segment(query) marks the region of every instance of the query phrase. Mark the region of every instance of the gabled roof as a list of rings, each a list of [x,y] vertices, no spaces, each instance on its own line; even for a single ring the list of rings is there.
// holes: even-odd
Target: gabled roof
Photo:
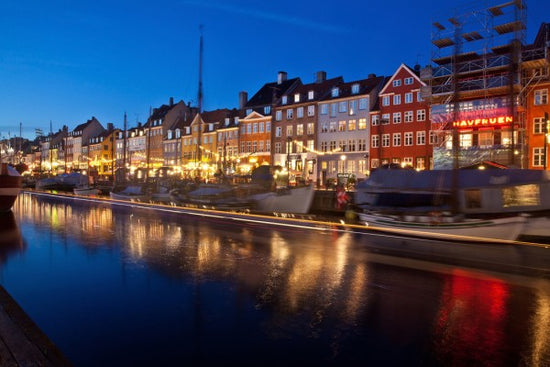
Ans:
[[[396,71],[390,78],[386,83],[385,85],[379,93],[379,94],[383,94],[386,93],[386,89],[390,86],[392,86],[392,83],[395,78],[400,72],[400,71],[404,69],[405,70],[423,86],[427,86],[426,85],[420,78],[418,74],[412,69],[403,63],[402,63]]]
[[[340,84],[344,83],[343,77],[339,76],[334,78],[328,79],[321,82],[315,82],[307,84],[303,84],[298,86],[293,90],[287,92],[286,95],[291,96],[299,93],[302,98],[300,98],[300,102],[295,102],[291,97],[286,105],[290,105],[296,103],[303,103],[308,101],[307,96],[310,91],[314,92],[314,100],[320,100],[324,98],[327,94],[330,94],[332,87],[342,85]],[[281,106],[280,102],[278,105]]]
[[[74,128],[73,132],[82,131],[94,121],[99,123],[99,122],[96,118],[92,116],[93,117],[86,122],[81,124]]]
[[[350,97],[355,96],[368,94],[374,89],[379,86],[382,86],[385,80],[384,76],[375,76],[369,78],[350,82],[344,83],[338,85],[339,93],[337,97],[332,97],[331,93],[326,94],[323,99],[324,100],[337,99]],[[359,89],[358,93],[352,93],[352,89],[354,85],[359,85]]]
[[[294,79],[289,79],[279,84],[277,82],[267,83],[251,98],[248,101],[245,105],[245,109],[268,105],[272,105],[273,101],[274,96],[276,101],[285,93],[286,93],[297,85],[301,85],[301,81],[300,78],[292,78]]]

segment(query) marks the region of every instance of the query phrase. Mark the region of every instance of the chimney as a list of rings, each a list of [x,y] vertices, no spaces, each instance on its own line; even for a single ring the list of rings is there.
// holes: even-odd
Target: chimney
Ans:
[[[372,73],[370,74],[368,74],[368,79],[373,78],[377,77],[376,76],[376,74]]]
[[[114,130],[114,126],[113,123],[107,123],[107,130],[110,131]]]
[[[324,71],[318,71],[316,74],[316,83],[321,83],[326,81],[326,72]]]
[[[279,71],[278,73],[277,84],[281,84],[287,80],[287,72],[283,71]]]
[[[244,109],[245,106],[247,102],[247,93],[246,91],[243,91],[239,92],[239,109]]]
[[[415,73],[419,73],[420,71],[420,66],[421,65],[418,64],[414,65],[414,69]]]
[[[172,106],[174,105],[174,101],[173,97],[170,97],[169,101],[169,105]]]

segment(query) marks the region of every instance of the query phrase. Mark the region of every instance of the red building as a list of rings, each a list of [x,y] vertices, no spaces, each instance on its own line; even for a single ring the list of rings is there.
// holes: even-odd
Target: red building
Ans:
[[[428,114],[429,108],[427,102],[420,97],[420,89],[426,84],[419,79],[419,66],[414,69],[402,64],[389,79],[378,95],[378,108],[374,108],[370,115],[370,155],[371,170],[385,164],[394,163],[404,166],[410,166],[420,170],[433,168],[432,153],[432,148],[430,136],[430,122]]]

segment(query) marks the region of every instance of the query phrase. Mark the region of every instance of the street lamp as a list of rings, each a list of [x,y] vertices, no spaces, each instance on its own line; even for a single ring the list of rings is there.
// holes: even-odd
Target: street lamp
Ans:
[[[340,156],[341,163],[342,173],[342,182],[344,185],[344,180],[345,168],[346,155],[345,156],[344,154]]]
[[[287,137],[287,145],[286,149],[287,153],[286,166],[287,164],[287,186],[290,186],[290,151],[292,140],[291,136]]]

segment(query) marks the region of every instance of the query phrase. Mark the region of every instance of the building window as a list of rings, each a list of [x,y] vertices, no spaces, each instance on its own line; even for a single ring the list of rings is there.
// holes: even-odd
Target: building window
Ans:
[[[285,95],[283,96],[282,97],[282,104],[285,105],[287,104],[287,96]]]
[[[382,105],[385,106],[389,106],[390,102],[390,97],[388,96],[383,96],[382,99]]]
[[[349,101],[349,115],[355,115],[355,114],[357,110],[357,102],[356,100],[353,100]]]
[[[379,135],[372,135],[371,138],[371,147],[374,148],[378,148],[379,146],[379,139],[380,139]]]
[[[332,97],[338,97],[339,93],[339,89],[340,88],[336,87],[332,89],[331,93]]]
[[[271,122],[267,121],[269,122],[266,122],[266,132],[271,132]]]
[[[366,139],[358,139],[358,150],[361,151],[365,151],[367,150]]]
[[[321,150],[322,152],[326,152],[328,149],[328,142],[325,141],[321,142],[321,146],[320,144]]]
[[[393,113],[393,123],[396,124],[401,123],[401,113],[399,112],[395,113]]]
[[[336,121],[332,121],[331,120],[330,125],[329,131],[332,132],[336,132],[337,130],[337,123]]]
[[[546,89],[542,89],[544,90],[536,90],[534,93],[534,105],[544,105],[548,104],[548,90]]]
[[[350,139],[348,143],[350,153],[351,152],[355,152],[356,150],[356,140],[352,139]]]
[[[347,140],[340,140],[339,142],[339,146],[340,150],[344,152],[348,151],[348,149]]]
[[[332,103],[331,106],[331,111],[330,115],[331,117],[335,117],[337,114],[337,110],[338,106],[337,103]]]
[[[388,113],[382,115],[381,124],[384,125],[388,125],[390,122],[390,114]]]
[[[423,100],[423,99],[420,92],[417,92],[417,102],[422,102]]]
[[[417,121],[425,121],[426,117],[426,113],[424,109],[420,110],[417,110]]]
[[[367,127],[367,122],[366,118],[361,118],[360,120],[359,118],[359,122],[358,129],[361,130],[365,130]]]
[[[416,144],[419,145],[425,145],[426,143],[426,132],[424,131],[417,131],[416,134]]]
[[[289,109],[287,110],[286,111],[286,116],[287,120],[292,119],[293,117],[293,109]]]
[[[329,108],[328,104],[321,104],[321,112],[319,112],[323,115],[329,114],[328,113],[328,106]]]
[[[413,122],[413,111],[405,111],[404,114],[404,119],[405,123],[408,123]]]
[[[461,133],[459,137],[460,143],[460,147],[463,148],[468,148],[472,146],[472,134],[470,133]]]
[[[281,150],[282,144],[280,142],[276,142],[275,145],[275,153],[282,153],[282,148]]]
[[[413,84],[413,77],[409,77],[404,79],[404,83],[405,85],[409,85]]]
[[[359,92],[359,84],[353,84],[351,90],[352,94],[358,94]]]
[[[378,115],[372,115],[371,118],[371,125],[374,126],[378,126],[380,123],[380,116]]]
[[[308,94],[308,98],[309,100],[313,100],[314,98],[314,91],[309,91]]]
[[[287,137],[291,137],[293,134],[293,126],[291,125],[286,127],[286,135]]]
[[[360,98],[359,101],[359,110],[363,110],[367,109],[367,104],[368,106],[367,99],[368,98]]]
[[[264,109],[264,115],[269,115],[271,112],[271,107],[269,106],[265,106]]]
[[[321,125],[321,133],[327,133],[329,130],[329,123],[327,122],[323,122]]]
[[[248,134],[251,134],[252,130],[252,124],[247,124],[246,127],[247,132],[246,130],[247,135]]]
[[[315,124],[313,123],[308,123],[307,126],[307,134],[309,135],[313,135],[315,133],[315,129],[314,128]]]
[[[310,115],[310,117],[315,115],[315,107],[314,105],[310,105],[309,107],[308,105],[307,113],[309,117]]]
[[[258,124],[258,129],[259,133],[264,133],[264,124],[265,123],[261,122],[259,123]]]
[[[486,148],[491,147],[494,145],[493,134],[492,132],[488,131],[480,131],[478,135],[478,146]]]
[[[347,102],[345,101],[339,103],[339,112],[347,112]]]
[[[413,144],[413,132],[405,132],[404,135],[404,145],[407,146],[412,146]]]
[[[297,92],[294,96],[294,102],[296,103],[300,102],[300,94],[298,93]]]
[[[303,118],[304,114],[304,108],[302,107],[298,107],[297,110],[297,118]]]
[[[417,157],[416,160],[416,169],[421,170],[422,170],[426,169],[425,160],[425,158],[423,157]]]
[[[533,148],[533,166],[536,167],[540,167],[544,166],[544,148],[540,147],[535,147],[537,148]]]
[[[282,119],[282,112],[281,110],[277,110],[276,113],[276,121],[281,121]]]
[[[401,146],[401,133],[394,133],[393,136],[393,146],[395,146],[396,147]]]
[[[392,87],[397,87],[401,86],[401,80],[399,79],[395,79],[397,80],[394,80],[392,84],[394,86]]]
[[[277,128],[276,126],[275,135],[277,137],[281,137],[282,135],[282,127],[278,126]]]
[[[312,139],[308,140],[307,141],[307,150],[309,151],[313,151],[314,149],[315,143],[314,145],[314,140]]]
[[[430,131],[429,134],[429,144],[431,145],[436,144],[438,140],[437,137],[437,133],[434,131]]]
[[[334,151],[336,148],[336,141],[330,141],[330,147],[329,145],[330,151]]]
[[[298,124],[296,127],[296,132],[297,136],[302,136],[304,132],[304,128],[303,124]]]
[[[404,157],[402,162],[402,166],[405,167],[412,167],[413,165],[413,158],[411,157]]]
[[[543,134],[544,132],[544,118],[542,117],[538,117],[533,119],[533,133],[536,134]]]
[[[382,147],[389,147],[390,145],[390,134],[383,134],[382,137]]]
[[[340,132],[342,132],[346,131],[346,121],[339,121],[338,124],[338,131]]]
[[[405,93],[405,103],[412,103],[413,101],[413,94],[411,93]]]
[[[356,120],[349,120],[348,123],[348,131],[352,131],[356,130]]]
[[[371,168],[373,168],[374,169],[379,167],[380,163],[379,164],[379,160],[378,158],[375,158],[371,159]]]
[[[396,105],[400,105],[401,103],[401,95],[399,94],[397,94],[393,96],[393,104]]]

